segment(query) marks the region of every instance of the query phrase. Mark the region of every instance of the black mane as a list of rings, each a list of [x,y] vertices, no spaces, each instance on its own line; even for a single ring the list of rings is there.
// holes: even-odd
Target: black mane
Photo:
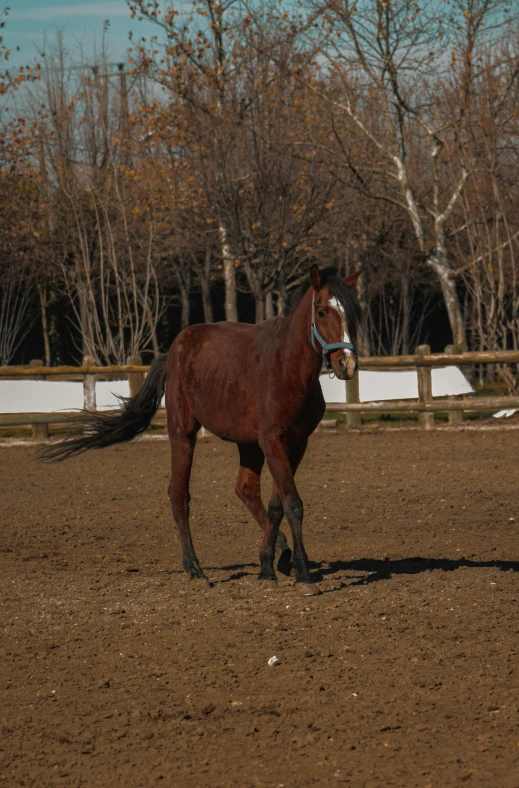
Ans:
[[[346,320],[351,337],[355,340],[358,328],[362,319],[362,311],[355,292],[354,288],[345,283],[341,277],[337,276],[337,272],[335,268],[326,268],[321,271],[321,287],[328,286],[345,311]],[[290,301],[290,311],[293,311],[297,306],[305,293],[311,285],[310,275],[296,289]]]

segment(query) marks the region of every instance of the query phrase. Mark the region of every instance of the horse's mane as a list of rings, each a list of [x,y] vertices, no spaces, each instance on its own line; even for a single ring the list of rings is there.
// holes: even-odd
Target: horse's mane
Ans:
[[[354,289],[343,281],[342,277],[337,276],[337,269],[331,267],[321,270],[321,287],[328,286],[341,305],[344,309],[349,331],[353,338],[356,337],[357,330],[362,320],[362,311]],[[309,275],[295,290],[290,300],[290,312],[294,311],[311,284]]]

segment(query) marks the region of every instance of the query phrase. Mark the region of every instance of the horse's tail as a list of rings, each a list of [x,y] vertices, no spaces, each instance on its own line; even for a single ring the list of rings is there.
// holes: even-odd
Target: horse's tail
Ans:
[[[121,408],[115,411],[101,412],[80,411],[73,423],[73,435],[40,451],[38,455],[39,459],[60,461],[93,448],[101,448],[120,442],[129,441],[146,430],[159,407],[165,388],[167,355],[163,355],[154,361],[142,386],[133,398],[121,398]]]

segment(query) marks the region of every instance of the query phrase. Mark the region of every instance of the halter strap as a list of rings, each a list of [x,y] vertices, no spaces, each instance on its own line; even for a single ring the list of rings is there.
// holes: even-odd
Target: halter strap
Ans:
[[[317,352],[321,351],[324,367],[326,371],[333,372],[333,368],[327,355],[336,350],[343,349],[349,350],[357,354],[356,346],[350,342],[340,342],[328,344],[326,343],[319,333],[315,325],[315,294],[312,295],[312,312],[311,333],[310,337],[312,346]],[[316,339],[321,346],[320,350],[315,344]]]

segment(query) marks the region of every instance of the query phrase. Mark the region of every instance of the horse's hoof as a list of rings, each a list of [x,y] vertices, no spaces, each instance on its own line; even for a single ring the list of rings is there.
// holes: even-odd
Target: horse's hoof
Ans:
[[[278,588],[278,584],[277,579],[273,578],[259,578],[258,581],[260,584],[262,588],[271,589],[276,589]]]
[[[194,588],[205,589],[211,589],[211,585],[206,577],[195,577],[190,579],[190,583]]]
[[[292,559],[292,551],[288,548],[283,551],[279,557],[277,565],[277,570],[281,573],[289,577],[294,570]]]
[[[321,594],[319,587],[313,583],[304,582],[295,582],[295,588],[298,593],[304,596],[312,596]]]

